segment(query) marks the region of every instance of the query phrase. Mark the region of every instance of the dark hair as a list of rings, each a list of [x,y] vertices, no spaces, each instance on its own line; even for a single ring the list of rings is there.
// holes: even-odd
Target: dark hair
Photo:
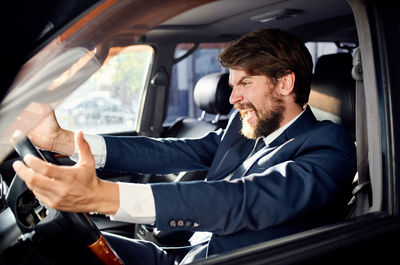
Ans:
[[[243,70],[250,75],[264,75],[268,77],[276,83],[278,78],[285,76],[291,70],[295,75],[295,82],[294,86],[295,102],[301,105],[307,103],[310,91],[313,64],[311,56],[308,50],[302,42],[292,35],[279,29],[264,29],[250,33],[231,43],[223,50],[219,57],[222,66],[235,69],[236,68]]]

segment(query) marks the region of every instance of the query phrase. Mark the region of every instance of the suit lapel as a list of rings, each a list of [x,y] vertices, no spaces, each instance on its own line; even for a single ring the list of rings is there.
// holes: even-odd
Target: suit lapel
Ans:
[[[223,136],[220,144],[208,173],[207,178],[208,181],[213,180],[223,179],[233,171],[240,165],[241,165],[246,158],[249,154],[254,146],[255,142],[254,140],[247,139],[240,133],[241,129],[241,122],[239,112],[235,112],[232,121],[228,126],[224,135]]]
[[[241,165],[247,157],[253,148],[256,141],[247,139],[245,140],[240,140],[235,142],[227,149],[221,154],[221,158],[215,166],[211,168],[207,177],[207,180],[211,180],[222,179],[229,175],[233,171]]]
[[[308,132],[311,128],[316,122],[317,121],[311,110],[309,106],[307,106],[307,107],[303,114],[290,126],[279,136],[272,142],[269,146],[273,147],[281,145],[287,141],[295,137],[304,133]]]
[[[271,143],[260,150],[242,163],[240,168],[234,174],[231,179],[233,179],[242,177],[246,175],[254,164],[261,158],[267,156],[273,152],[275,153],[276,149],[280,149],[282,145],[290,141],[294,140],[296,136],[300,135],[309,131],[314,124],[316,123],[316,119],[311,110],[307,105],[307,108],[301,116],[280,135]]]
[[[252,166],[255,163],[261,158],[265,156],[289,140],[299,135],[309,131],[312,126],[317,122],[309,106],[307,108],[301,116],[279,136],[269,145],[264,147],[258,152],[254,154],[248,159],[247,158],[254,146],[255,142],[254,140],[247,139],[240,134],[241,122],[238,114],[235,116],[222,139],[220,146],[216,154],[207,176],[207,181],[214,180],[223,179],[241,166],[240,173],[234,174],[234,178],[238,178],[244,176]],[[246,158],[248,161],[245,162]]]

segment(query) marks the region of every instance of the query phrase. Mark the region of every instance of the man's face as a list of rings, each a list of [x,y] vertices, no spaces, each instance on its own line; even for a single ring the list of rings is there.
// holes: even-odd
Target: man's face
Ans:
[[[266,136],[268,135],[280,127],[284,108],[281,98],[276,89],[276,84],[272,83],[268,77],[262,75],[252,76],[248,75],[245,71],[240,70],[230,69],[230,74],[229,81],[232,88],[232,92],[230,98],[230,103],[234,105],[234,108],[239,110],[242,118],[242,134],[249,139],[255,139],[261,136]]]

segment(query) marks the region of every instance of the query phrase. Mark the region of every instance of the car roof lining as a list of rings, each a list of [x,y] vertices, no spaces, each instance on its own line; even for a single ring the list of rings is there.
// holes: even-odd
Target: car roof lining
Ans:
[[[177,16],[165,22],[153,30],[146,34],[146,39],[153,42],[169,42],[173,41],[177,43],[186,42],[212,42],[229,41],[255,29],[269,27],[278,27],[293,33],[305,41],[338,41],[357,42],[357,37],[355,24],[351,9],[345,0],[341,2],[336,0],[307,1],[303,0],[293,1],[272,1],[267,4],[261,0],[246,1],[238,0],[222,0],[214,2],[192,9]],[[262,23],[251,21],[251,17],[289,8],[304,11],[293,18],[289,17],[271,20],[266,23]],[[329,16],[326,16],[326,10],[329,10]]]

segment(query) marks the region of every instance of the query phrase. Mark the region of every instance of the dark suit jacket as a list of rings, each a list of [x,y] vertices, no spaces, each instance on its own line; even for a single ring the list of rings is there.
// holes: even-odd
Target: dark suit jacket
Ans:
[[[241,122],[238,113],[232,115],[226,130],[211,132],[200,139],[154,139],[143,137],[105,137],[107,149],[107,158],[105,168],[146,173],[167,173],[192,170],[209,170],[206,181],[151,184],[156,208],[156,226],[163,231],[172,230],[211,231],[213,235],[209,247],[209,254],[218,253],[293,233],[335,221],[341,218],[356,170],[356,159],[354,142],[348,132],[340,126],[328,121],[317,122],[309,107],[305,112],[274,141],[252,156],[250,166],[239,169],[243,172],[230,181],[222,180],[234,170],[240,168],[254,146],[255,141],[247,139],[240,134]]]

